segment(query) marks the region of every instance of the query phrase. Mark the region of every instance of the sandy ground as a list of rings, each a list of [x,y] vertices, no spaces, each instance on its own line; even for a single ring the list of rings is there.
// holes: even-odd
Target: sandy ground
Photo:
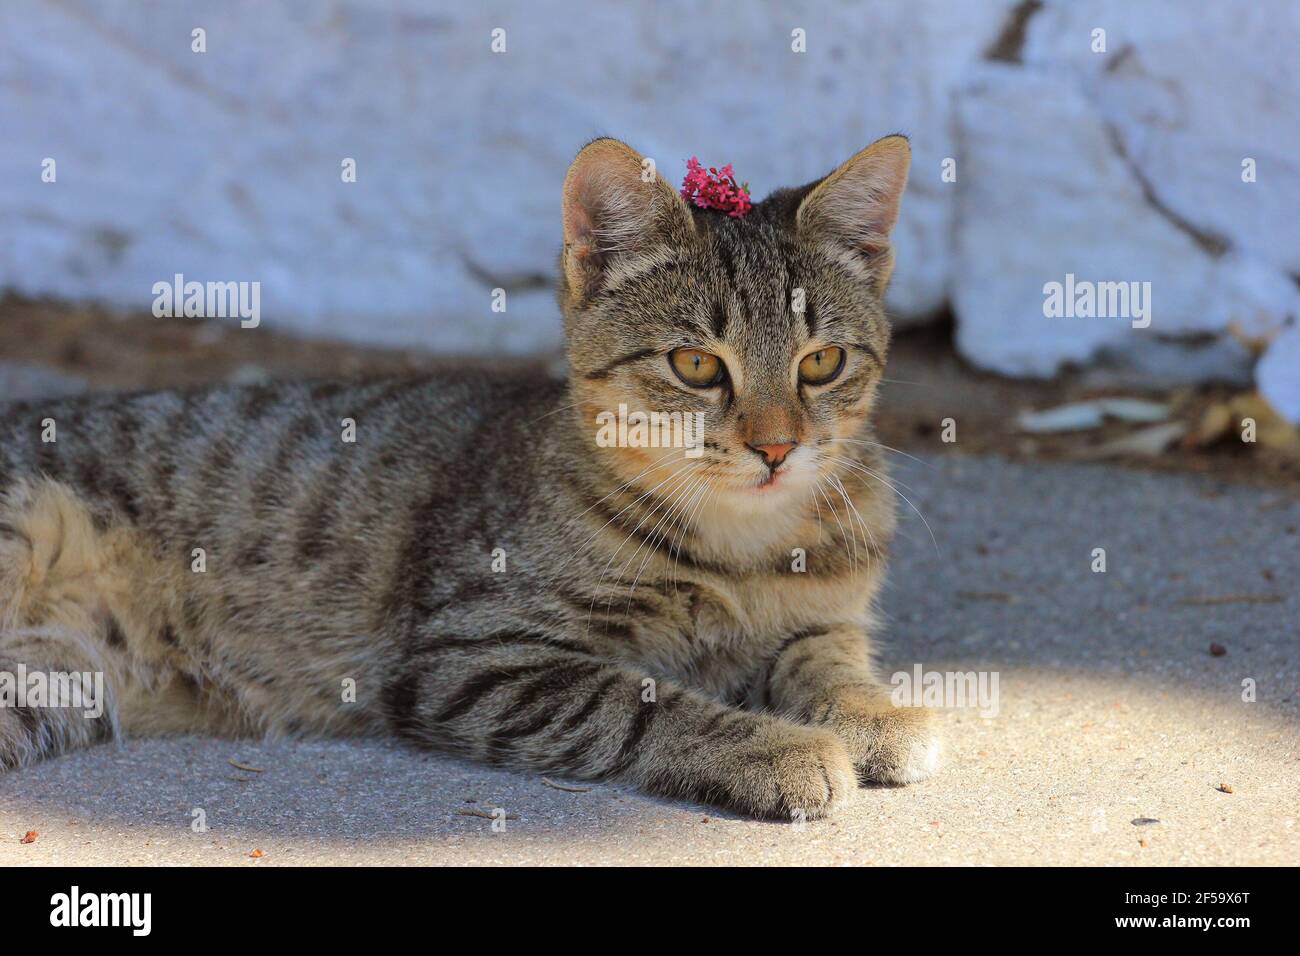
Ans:
[[[747,821],[705,808],[644,798],[625,786],[596,784],[580,793],[557,789],[540,779],[377,742],[170,740],[103,747],[0,776],[0,865],[41,864],[869,864],[1300,864],[1300,538],[1300,500],[1290,489],[1225,485],[1211,478],[949,455],[928,466],[903,461],[904,492],[929,521],[935,541],[915,517],[905,523],[885,604],[891,620],[882,662],[887,671],[925,668],[998,673],[997,716],[966,709],[945,710],[946,764],[939,776],[909,788],[863,790],[835,818],[802,826]],[[502,832],[480,815],[500,807],[509,815]],[[1090,571],[1092,550],[1106,548],[1107,572]],[[203,810],[209,830],[193,832],[194,810]],[[1253,681],[1257,701],[1243,701],[1243,681]]]

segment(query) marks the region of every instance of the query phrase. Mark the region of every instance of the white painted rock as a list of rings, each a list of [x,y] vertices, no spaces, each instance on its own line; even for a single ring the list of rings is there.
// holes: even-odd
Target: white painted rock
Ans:
[[[96,0],[0,5],[0,96],[5,116],[0,145],[0,288],[148,310],[152,284],[179,272],[196,281],[260,281],[263,322],[270,327],[375,344],[425,346],[444,350],[528,352],[558,345],[560,329],[552,288],[560,242],[560,188],[567,165],[580,146],[596,135],[616,135],[657,160],[666,177],[678,182],[693,153],[712,165],[731,162],[757,195],[815,179],[879,136],[901,130],[914,137],[916,171],[898,230],[899,264],[889,303],[901,321],[935,312],[946,300],[953,188],[939,181],[939,163],[950,154],[951,87],[996,35],[1013,0],[975,4],[933,0],[872,8],[822,5],[800,11],[704,12],[685,0],[648,4],[545,3],[490,7],[409,0],[281,5],[245,0],[192,9],[159,0],[106,6]],[[57,183],[41,183],[40,164],[46,156],[57,161]],[[207,53],[191,52],[191,29],[206,29]],[[341,182],[342,159],[356,159],[357,182]],[[492,289],[507,289],[507,311],[492,312]],[[506,52],[493,54],[491,30],[505,29]],[[807,53],[793,53],[794,30],[803,30]]]
[[[1144,185],[1116,144],[1105,119],[1068,70],[988,64],[958,95],[958,134],[962,157],[952,290],[960,349],[979,366],[1009,375],[1049,376],[1067,364],[1084,364],[1102,354],[1123,356],[1133,368],[1162,367],[1162,380],[1179,378],[1178,343],[1209,335],[1225,339],[1230,324],[1256,330],[1282,327],[1297,310],[1297,289],[1287,277],[1248,254],[1214,252],[1145,197]],[[1120,298],[1091,315],[1047,314],[1050,283],[1066,289],[1124,282],[1131,297],[1126,307]],[[1220,376],[1231,379],[1247,372],[1246,355],[1229,342],[1215,360]],[[1193,381],[1216,375],[1197,359],[1198,347],[1189,347],[1182,368]]]
[[[1184,0],[1090,0],[1046,5],[1029,22],[1023,53],[1025,64],[1067,70],[1078,77],[1091,102],[1115,130],[1128,156],[1160,203],[1197,229],[1227,240],[1233,248],[1280,271],[1300,273],[1300,237],[1295,214],[1300,207],[1300,129],[1294,104],[1300,99],[1300,61],[1295,40],[1300,34],[1300,6],[1289,0],[1261,0],[1247,4],[1188,3]],[[1092,31],[1105,29],[1106,53],[1093,53]],[[1254,182],[1243,182],[1243,162],[1253,160]]]
[[[1250,357],[1225,333],[1230,325],[1267,339],[1296,317],[1300,248],[1293,217],[1300,206],[1300,59],[1294,55],[1300,7],[1286,0],[1220,5],[1172,0],[1077,0],[1038,7],[1006,52],[1021,63],[984,63],[986,52],[1015,20],[1016,0],[914,0],[908,4],[764,6],[754,14],[674,0],[653,4],[460,4],[422,0],[280,4],[235,0],[202,8],[154,0],[107,5],[95,0],[0,3],[0,223],[0,289],[148,311],[155,281],[260,281],[264,325],[301,334],[448,351],[522,353],[553,349],[561,339],[553,292],[562,176],[579,145],[599,134],[622,136],[678,181],[689,156],[733,165],[757,195],[815,178],[876,137],[899,130],[912,135],[914,166],[897,233],[898,264],[888,303],[899,325],[922,320],[951,300],[958,317],[958,347],[978,365],[1010,375],[1049,375],[1066,363],[1118,364],[1149,380],[1249,379]],[[1151,282],[1152,325],[1136,330],[1128,318],[1045,318],[1043,286],[1070,274],[1082,280]],[[194,27],[206,29],[207,53],[191,52]],[[357,182],[341,182],[343,159],[357,160]],[[40,181],[44,159],[57,161],[57,183]],[[505,30],[506,52],[491,52],[493,29]],[[1106,53],[1092,52],[1095,28],[1106,29]],[[506,312],[492,311],[494,288],[506,289]],[[956,160],[957,182],[942,180],[944,160]],[[1242,161],[1252,160],[1256,182],[1242,182]]]

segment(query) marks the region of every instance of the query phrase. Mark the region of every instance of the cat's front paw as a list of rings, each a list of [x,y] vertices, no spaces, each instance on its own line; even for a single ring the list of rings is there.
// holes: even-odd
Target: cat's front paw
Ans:
[[[726,794],[712,793],[713,800],[745,814],[771,819],[800,821],[824,817],[857,790],[857,778],[853,760],[843,741],[829,730],[772,722],[738,746],[718,758],[717,764],[725,773],[722,786]]]
[[[934,774],[939,767],[942,748],[933,713],[922,707],[898,707],[875,689],[840,690],[814,709],[815,723],[832,729],[845,743],[852,757],[859,782],[901,785],[917,782]]]

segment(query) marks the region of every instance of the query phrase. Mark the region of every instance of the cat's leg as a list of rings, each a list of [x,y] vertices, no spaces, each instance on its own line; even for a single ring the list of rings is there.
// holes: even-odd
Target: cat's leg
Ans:
[[[124,643],[120,626],[105,605],[96,584],[105,556],[87,510],[69,490],[51,481],[14,483],[0,499],[0,768],[15,767],[118,735],[115,691],[125,676],[125,656],[112,645]]]
[[[940,745],[932,713],[923,707],[901,707],[894,704],[889,690],[872,675],[867,638],[860,628],[810,629],[786,638],[768,660],[753,691],[756,702],[790,718],[833,730],[849,747],[860,782],[902,784],[915,782],[930,776],[938,768]]]
[[[538,632],[520,631],[473,638],[431,635],[411,649],[385,693],[385,709],[395,729],[408,740],[456,750],[480,760],[591,779],[612,778],[630,781],[651,793],[700,801],[751,815],[788,820],[820,817],[857,788],[853,764],[845,745],[834,733],[723,705],[669,681],[656,681],[625,666],[594,657],[578,642],[558,641]]]

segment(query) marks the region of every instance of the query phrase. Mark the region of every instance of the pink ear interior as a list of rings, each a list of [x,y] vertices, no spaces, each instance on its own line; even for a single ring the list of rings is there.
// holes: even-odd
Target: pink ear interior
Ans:
[[[595,227],[595,222],[588,211],[577,202],[564,202],[564,242],[576,250],[585,250],[591,246],[591,241]]]
[[[614,256],[635,250],[650,240],[658,225],[656,206],[662,185],[658,180],[647,183],[641,179],[642,157],[630,148],[615,139],[596,140],[582,151],[571,166],[565,181],[563,196],[563,225],[566,248],[566,269],[571,281],[588,293],[596,288]]]
[[[658,245],[683,241],[694,229],[691,214],[680,195],[659,175],[643,179],[643,157],[624,143],[608,138],[594,141],[583,149],[570,167],[564,184],[562,218],[565,241],[564,269],[569,282],[582,293],[592,293],[614,265],[625,259],[649,253]]]
[[[637,197],[643,190],[639,177],[640,157],[626,145],[614,140],[598,140],[584,149],[571,166],[564,185],[563,216],[564,237],[576,279],[585,287],[592,287],[599,279],[601,270],[607,265],[608,247],[618,247],[628,240],[626,233],[636,225],[631,214],[637,207]]]
[[[597,203],[590,187],[590,169],[574,168],[564,189],[563,216],[564,239],[567,244],[577,247],[591,246],[596,225],[595,212]]]

